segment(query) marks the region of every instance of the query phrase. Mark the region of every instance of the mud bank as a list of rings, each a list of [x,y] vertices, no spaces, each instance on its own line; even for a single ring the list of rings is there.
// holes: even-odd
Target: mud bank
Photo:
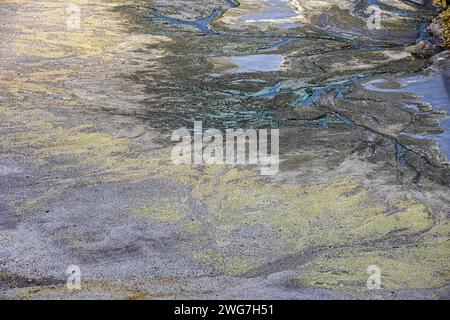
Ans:
[[[81,29],[67,30],[65,1],[8,1],[1,3],[2,45],[0,54],[0,296],[21,299],[57,298],[148,299],[175,298],[312,298],[406,298],[448,299],[449,269],[449,160],[440,137],[445,137],[448,102],[435,102],[404,86],[405,79],[438,79],[449,67],[448,52],[427,59],[407,49],[425,38],[423,23],[430,23],[434,13],[430,7],[403,1],[382,1],[383,18],[381,30],[367,30],[366,10],[371,1],[220,1],[71,1],[80,7]],[[280,128],[280,172],[272,177],[261,177],[257,168],[222,166],[175,166],[170,159],[172,129],[193,126],[193,120],[202,120],[205,128]],[[65,286],[67,266],[78,265],[82,273],[82,290],[72,292]],[[367,266],[378,265],[382,273],[382,290],[367,290]]]

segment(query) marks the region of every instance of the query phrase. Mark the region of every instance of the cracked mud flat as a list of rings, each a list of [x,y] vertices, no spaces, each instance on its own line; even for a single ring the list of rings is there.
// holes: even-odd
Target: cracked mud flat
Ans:
[[[405,49],[424,37],[422,25],[433,18],[431,7],[404,1],[376,1],[384,9],[382,30],[367,30],[364,10],[374,1],[239,1],[71,1],[81,7],[81,30],[66,30],[66,2],[7,0],[0,3],[0,135],[0,297],[16,299],[112,299],[224,298],[331,299],[449,299],[449,239],[450,165],[448,156],[449,52],[427,59],[418,58]],[[194,120],[202,120],[205,128],[280,128],[281,166],[278,175],[262,178],[256,168],[219,166],[174,166],[170,159],[172,130],[185,126],[192,127]],[[79,265],[82,272],[82,290],[69,292],[65,284],[68,265]],[[381,267],[382,290],[368,291],[366,287],[368,265]],[[425,93],[404,86],[412,78],[418,85]]]

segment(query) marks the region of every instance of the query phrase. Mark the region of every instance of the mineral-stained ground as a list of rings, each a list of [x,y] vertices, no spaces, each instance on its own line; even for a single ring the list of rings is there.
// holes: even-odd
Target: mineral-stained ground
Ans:
[[[436,13],[427,1],[385,0],[241,0],[237,2],[229,0],[89,0],[53,1],[1,0],[0,13],[0,297],[18,299],[67,298],[84,299],[252,298],[307,299],[449,299],[450,138],[449,131],[450,53],[445,51],[431,57],[420,50],[421,41],[433,41],[426,28]],[[184,126],[191,127],[196,119],[208,128],[280,128],[280,173],[265,177],[253,166],[174,165],[170,157],[172,131]],[[66,269],[73,264],[81,269],[81,290],[68,290]],[[369,290],[366,285],[368,265],[381,268],[381,290]],[[369,4],[381,7],[381,29],[368,28]],[[70,19],[79,8],[81,28],[74,28]]]

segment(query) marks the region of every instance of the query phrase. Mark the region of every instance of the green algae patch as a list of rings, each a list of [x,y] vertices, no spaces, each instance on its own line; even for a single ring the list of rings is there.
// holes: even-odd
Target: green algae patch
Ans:
[[[379,268],[381,277],[381,289],[386,291],[404,289],[421,289],[442,288],[448,285],[450,278],[450,263],[448,258],[450,254],[450,243],[448,236],[450,231],[448,219],[444,212],[438,214],[439,219],[432,229],[412,238],[410,242],[398,241],[393,238],[389,238],[385,241],[380,243],[368,243],[363,247],[351,246],[347,248],[342,248],[335,251],[331,250],[303,265],[295,269],[297,276],[286,282],[287,286],[298,287],[319,287],[336,290],[345,290],[359,294],[368,291],[366,283],[368,278],[372,273],[368,271],[368,266],[375,266]]]
[[[232,269],[235,276],[239,270],[244,274],[264,267],[265,264],[296,254],[326,248],[357,248],[365,243],[369,244],[399,237],[407,237],[426,232],[433,227],[433,217],[427,207],[417,200],[396,197],[389,200],[375,197],[370,189],[366,188],[358,180],[346,180],[308,186],[272,184],[247,171],[235,169],[218,174],[213,185],[207,187],[209,191],[206,201],[210,213],[201,220],[202,228],[209,238],[215,250],[200,253],[201,261],[212,263],[216,269],[226,273]],[[289,267],[281,264],[276,271],[281,271]]]
[[[20,125],[16,130],[4,133],[5,138],[0,146],[10,152],[25,152],[34,159],[37,164],[44,165],[55,158],[72,160],[72,167],[80,167],[88,165],[93,165],[102,168],[105,170],[109,168],[110,159],[126,151],[126,146],[124,142],[119,140],[114,140],[109,134],[100,132],[89,132],[92,126],[81,125],[69,127],[63,125],[64,118],[55,117],[52,113],[43,110],[36,109],[22,110],[16,113],[7,113],[8,117],[5,122]],[[0,111],[0,118],[6,114]],[[66,163],[63,166],[67,168],[70,164]]]
[[[225,274],[231,276],[239,276],[245,273],[252,268],[254,262],[251,258],[252,255],[245,255],[241,257],[231,257],[223,254],[223,253],[216,250],[208,250],[198,254],[194,256],[194,260],[211,267],[216,272],[221,274]]]
[[[183,208],[179,204],[173,203],[162,203],[151,206],[145,206],[134,208],[130,210],[132,214],[136,215],[150,218],[159,222],[167,223],[169,222],[174,223],[182,221],[184,219],[184,215],[182,213]]]
[[[337,258],[319,258],[296,271],[301,275],[286,282],[288,286],[299,287],[319,287],[336,290],[341,289],[358,292],[370,291],[367,287],[367,280],[372,273],[368,270],[369,266],[375,266],[379,268],[381,277],[381,290],[415,289],[434,288],[447,285],[449,279],[447,275],[420,260],[412,259],[410,248],[402,248],[402,250],[392,250],[391,254],[381,251],[354,253]]]
[[[194,221],[190,221],[182,225],[182,228],[187,232],[189,236],[198,236],[202,232],[201,225],[199,222]]]
[[[28,72],[24,74],[19,74],[15,72],[0,69],[0,88],[3,88],[7,92],[15,96],[20,96],[26,93],[47,93],[62,94],[66,92],[60,84],[70,78],[71,70],[64,69],[58,70],[51,70],[39,69]]]

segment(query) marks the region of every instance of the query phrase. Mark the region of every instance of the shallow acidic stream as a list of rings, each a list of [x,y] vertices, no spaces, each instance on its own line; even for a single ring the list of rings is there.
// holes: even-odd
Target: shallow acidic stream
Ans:
[[[240,84],[239,88],[228,89],[224,87],[222,92],[237,99],[274,101],[280,97],[289,95],[294,98],[288,103],[292,109],[316,105],[324,95],[331,96],[342,101],[354,85],[371,78],[401,71],[402,67],[396,70],[369,67],[373,62],[393,56],[406,45],[412,45],[431,36],[426,31],[429,22],[425,21],[420,10],[425,10],[424,6],[410,3],[407,8],[394,2],[389,4],[375,0],[367,0],[359,1],[350,6],[351,17],[361,19],[362,25],[354,24],[348,25],[346,21],[349,17],[341,17],[326,6],[320,7],[328,2],[320,3],[319,7],[309,3],[280,0],[263,1],[250,10],[248,2],[236,11],[241,4],[235,1],[228,0],[212,10],[208,16],[194,21],[179,19],[160,14],[155,8],[150,11],[150,16],[155,20],[168,24],[168,33],[172,25],[196,32],[199,32],[208,38],[223,41],[237,41],[242,48],[258,41],[265,43],[244,54],[215,55],[212,51],[206,57],[214,66],[214,70],[207,75],[211,78],[220,79],[237,78],[229,80],[231,84]],[[321,58],[321,49],[323,54],[330,53],[329,60],[340,59],[338,64],[345,64],[348,59],[355,59],[355,63],[361,63],[368,51],[374,57],[365,63],[368,67],[355,68],[355,72],[344,72],[340,75],[333,75],[334,64],[321,66],[317,72],[330,74],[318,80],[313,72],[307,76],[297,74],[303,70],[291,66],[292,58],[286,58],[286,54],[292,54],[292,50],[303,49],[297,45],[301,41],[309,41],[319,48],[317,55],[312,54],[311,59],[316,67]],[[440,75],[426,81],[410,79],[407,86],[398,90],[376,89],[376,82],[369,82],[364,87],[367,91],[416,93],[436,108],[448,109],[448,87],[444,83]],[[219,110],[211,118],[223,119],[224,123],[240,125],[241,121],[229,119],[239,117],[253,124],[260,120],[269,121],[271,111],[261,111],[259,115],[254,111]],[[375,6],[389,13],[391,19],[396,19],[390,28],[397,28],[392,32],[387,32],[385,24],[380,32],[367,30],[365,24],[368,6]],[[321,121],[319,127],[327,127],[330,118],[348,126],[358,126],[358,122],[338,113],[328,112]],[[401,145],[398,140],[394,139],[397,163],[404,164],[408,149]],[[449,154],[448,130],[444,134],[433,137],[439,141],[445,152]],[[280,80],[267,82],[261,78],[274,75],[283,74]],[[236,24],[223,29],[221,24],[224,17]],[[398,21],[410,24],[407,27],[398,28]],[[306,55],[295,59],[303,59],[303,63],[310,63]],[[442,121],[442,126],[448,129],[450,121]],[[384,50],[398,50],[388,54],[383,58]],[[245,83],[252,84],[252,90],[247,90]],[[254,33],[252,28],[260,29],[265,31]],[[305,124],[309,120],[300,120],[298,124]],[[349,62],[348,71],[355,67]],[[333,52],[339,53],[337,57],[332,56]],[[313,8],[312,14],[309,10],[311,4]],[[318,120],[310,120],[311,125]],[[380,41],[384,36],[387,41]],[[332,4],[340,2],[328,1]],[[297,70],[296,76],[291,75]],[[242,26],[242,30],[235,26]],[[334,44],[326,48],[329,43]],[[346,56],[340,57],[346,52]]]

